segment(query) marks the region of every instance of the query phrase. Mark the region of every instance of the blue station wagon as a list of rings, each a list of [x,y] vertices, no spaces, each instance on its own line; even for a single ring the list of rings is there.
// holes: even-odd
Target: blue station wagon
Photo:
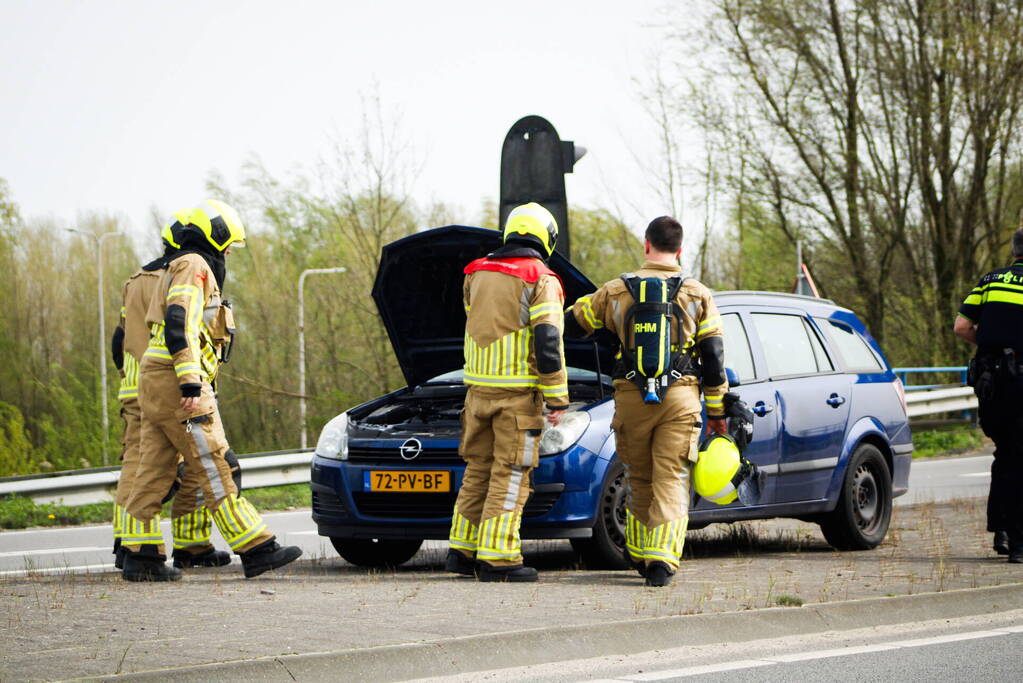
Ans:
[[[838,550],[872,549],[886,537],[894,497],[907,492],[912,445],[902,387],[877,344],[854,313],[824,299],[765,292],[719,292],[714,295],[724,324],[726,361],[730,383],[755,414],[753,440],[744,455],[766,474],[758,503],[720,506],[694,495],[689,528],[715,523],[790,516],[818,523],[827,541]],[[385,246],[372,292],[408,386],[337,415],[321,431],[311,467],[312,514],[320,535],[328,537],[342,558],[361,566],[394,566],[411,559],[425,539],[445,539],[465,464],[457,454],[465,389],[460,380],[465,319],[462,304],[462,267],[501,245],[498,231],[452,225],[412,235]],[[617,340],[599,335],[591,339],[565,341],[571,408],[558,427],[547,427],[541,439],[541,464],[532,472],[532,494],[524,509],[522,538],[568,538],[589,567],[623,567],[625,474],[615,455],[615,438],[610,426],[614,410],[610,372]],[[548,264],[563,279],[568,303],[597,287],[557,252]]]

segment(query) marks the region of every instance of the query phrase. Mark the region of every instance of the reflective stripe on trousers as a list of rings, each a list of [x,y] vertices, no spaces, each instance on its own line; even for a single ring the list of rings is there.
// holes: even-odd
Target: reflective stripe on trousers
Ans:
[[[123,516],[121,537],[123,545],[161,545],[163,541],[160,525],[160,516],[156,515],[153,519],[146,522],[141,521],[133,517],[125,511]]]
[[[473,553],[477,552],[479,533],[479,527],[471,522],[469,519],[461,515],[456,504],[453,512],[451,529],[449,535],[449,544],[451,548]]]
[[[255,509],[245,498],[230,494],[224,498],[217,509],[213,514],[213,519],[222,535],[232,550],[236,550],[244,546],[265,532],[267,528],[260,515]]]
[[[173,548],[180,549],[189,547],[209,545],[212,527],[212,519],[206,507],[200,507],[189,513],[172,519]]]
[[[479,528],[479,538],[477,552],[477,559],[485,561],[499,561],[522,562],[520,533],[521,513],[516,511],[512,511],[493,517],[482,522]]]
[[[684,517],[647,530],[642,557],[648,562],[659,561],[668,564],[673,570],[679,566],[684,544],[684,540],[688,522],[688,517]]]

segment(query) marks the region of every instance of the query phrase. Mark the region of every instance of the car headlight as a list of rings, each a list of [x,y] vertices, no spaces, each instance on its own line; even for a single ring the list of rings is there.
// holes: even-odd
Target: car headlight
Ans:
[[[573,411],[564,413],[559,425],[545,430],[541,438],[540,451],[540,456],[551,455],[562,452],[577,442],[585,431],[590,422],[590,416],[588,412],[582,411]]]
[[[342,413],[329,421],[321,431],[315,450],[316,455],[326,458],[341,460],[348,460],[348,418],[347,413]]]

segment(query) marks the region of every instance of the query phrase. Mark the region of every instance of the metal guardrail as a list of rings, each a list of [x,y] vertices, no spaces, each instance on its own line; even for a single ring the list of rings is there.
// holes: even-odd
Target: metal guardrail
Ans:
[[[939,413],[976,410],[978,403],[971,387],[965,386],[967,366],[936,366],[934,367],[917,367],[893,368],[894,372],[903,383],[906,391],[907,414],[911,418]],[[933,385],[909,385],[908,380],[910,375],[925,374],[953,374],[958,376],[959,382],[955,384]]]
[[[0,496],[17,495],[31,498],[35,503],[62,503],[66,505],[78,505],[112,501],[121,469],[117,466],[93,469],[61,472],[0,479]],[[243,484],[245,488],[256,488],[308,482],[310,478],[309,469],[314,449],[247,454],[239,456],[243,473]]]
[[[112,501],[121,468],[115,467],[59,472],[0,479],[0,496],[15,495],[29,497],[36,503],[60,503],[74,505]],[[306,449],[248,454],[239,456],[242,463],[244,488],[256,488],[308,482],[310,478],[309,468],[314,449]],[[908,385],[905,390],[909,418],[932,414],[976,409],[978,403],[971,387],[958,385]],[[896,368],[894,372],[905,383],[909,375],[920,373],[958,373],[965,380],[965,367],[950,366],[944,367]]]

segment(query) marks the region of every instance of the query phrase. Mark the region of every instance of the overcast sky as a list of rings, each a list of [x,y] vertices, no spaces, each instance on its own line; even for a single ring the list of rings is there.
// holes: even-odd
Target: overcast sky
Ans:
[[[509,126],[523,114],[545,115],[563,136],[590,149],[569,180],[569,202],[589,206],[629,203],[643,207],[629,217],[634,227],[665,210],[644,187],[635,159],[653,158],[656,131],[639,104],[635,79],[645,77],[657,49],[664,0],[505,2],[269,2],[2,0],[0,7],[0,168],[25,216],[49,216],[72,224],[82,210],[110,210],[124,214],[136,232],[149,227],[150,205],[166,213],[204,198],[204,180],[216,169],[234,182],[245,159],[257,154],[275,176],[317,161],[333,137],[344,137],[357,126],[362,97],[378,89],[388,115],[398,111],[425,164],[414,193],[421,201],[441,200],[464,208],[464,221],[477,217],[481,198],[498,194],[500,145]]]

